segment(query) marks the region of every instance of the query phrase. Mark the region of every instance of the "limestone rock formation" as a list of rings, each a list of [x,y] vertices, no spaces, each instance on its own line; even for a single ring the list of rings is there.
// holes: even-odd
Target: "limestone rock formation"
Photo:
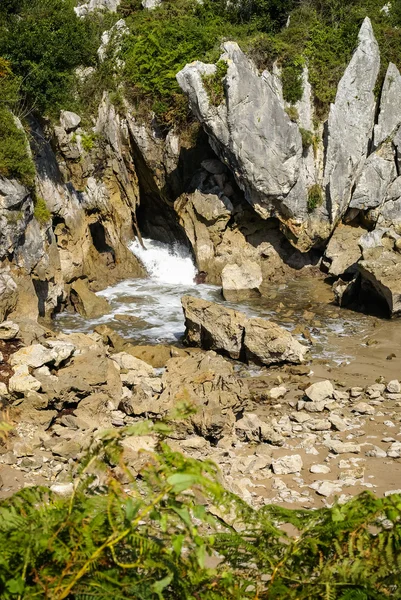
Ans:
[[[338,86],[335,102],[331,107],[328,123],[328,141],[324,182],[328,189],[328,198],[330,202],[330,214],[331,222],[335,225],[343,215],[348,207],[353,186],[364,165],[373,128],[376,102],[374,92],[380,65],[380,55],[378,45],[374,35],[370,20],[366,17],[359,33],[359,44]]]
[[[116,12],[122,0],[90,0],[87,2],[81,3],[76,7],[74,9],[77,15],[81,17],[86,15],[91,12],[98,10],[103,10],[112,12]]]
[[[211,146],[233,174],[246,199],[263,219],[275,216],[281,221],[283,229],[289,240],[303,252],[329,238],[336,225],[348,209],[354,186],[358,184],[353,200],[355,206],[362,207],[380,203],[394,174],[394,165],[390,156],[374,155],[363,172],[373,131],[376,104],[374,90],[380,66],[379,50],[370,21],[367,17],[360,30],[357,48],[339,84],[335,102],[331,107],[327,128],[327,145],[323,144],[323,127],[313,128],[313,106],[307,68],[303,75],[303,98],[296,105],[298,124],[292,122],[286,113],[279,72],[258,74],[256,68],[235,43],[225,42],[220,60],[227,63],[227,72],[221,82],[225,99],[216,107],[207,94],[207,80],[216,74],[217,66],[196,62],[186,65],[177,75],[178,82],[189,98],[190,107],[208,135]],[[302,145],[301,132],[313,138],[313,149]],[[390,97],[383,105],[383,119],[387,121],[385,106],[394,104]]]
[[[359,244],[360,237],[367,231],[362,228],[344,225],[339,225],[333,234],[325,251],[322,261],[329,274],[337,277],[344,274],[356,273],[358,270],[357,264],[362,255]]]
[[[285,362],[296,363],[302,363],[309,348],[299,343],[290,333],[281,327],[267,320],[256,318],[248,318],[245,314],[215,303],[189,296],[183,296],[182,302],[185,318],[186,330],[185,339],[188,344],[198,346],[207,350],[214,350],[235,359],[251,361],[261,363],[266,365]]]
[[[401,76],[398,69],[393,63],[390,63],[387,70],[385,79],[381,93],[378,121],[374,128],[374,146],[378,147],[388,139],[393,137],[401,125],[401,112],[399,108],[399,100],[401,92]]]
[[[244,190],[246,198],[264,219],[276,213],[276,207],[296,183],[299,173],[299,163],[302,152],[302,143],[298,128],[289,118],[275,91],[266,77],[258,75],[254,66],[235,43],[228,42],[223,45],[223,53],[220,59],[227,63],[227,74],[224,81],[224,89],[227,96],[226,102],[216,107],[210,101],[202,79],[211,76],[216,72],[216,66],[196,62],[186,65],[184,69],[178,73],[177,79],[181,87],[188,95],[191,108],[204,127],[214,150],[233,171],[240,187]]]

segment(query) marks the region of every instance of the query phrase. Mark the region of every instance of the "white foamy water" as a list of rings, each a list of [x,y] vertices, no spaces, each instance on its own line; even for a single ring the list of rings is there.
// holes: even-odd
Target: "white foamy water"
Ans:
[[[287,329],[292,330],[299,323],[304,322],[309,330],[313,323],[303,321],[304,308],[310,304],[310,282],[295,280],[286,285],[272,286],[273,296],[269,298],[263,298],[239,305],[224,302],[219,287],[205,284],[197,285],[194,281],[197,271],[191,253],[185,246],[178,244],[170,245],[144,238],[145,249],[136,241],[131,244],[130,248],[146,268],[149,277],[140,279],[128,279],[98,293],[109,301],[112,309],[110,313],[98,319],[85,319],[77,314],[63,313],[57,317],[58,328],[66,332],[82,331],[91,332],[98,324],[107,324],[127,339],[141,344],[174,343],[181,339],[184,333],[184,318],[181,303],[181,297],[186,294],[221,303],[245,312],[249,316],[258,316],[273,320]],[[340,337],[353,335],[356,326],[360,333],[367,323],[366,318],[355,313],[345,313],[340,310],[331,316],[327,314],[328,306],[323,304],[314,306],[319,313],[315,316],[321,319],[317,327],[311,328],[315,343],[311,349],[312,355],[331,360],[340,361],[350,357],[344,354],[344,349],[339,350],[335,342],[327,343],[328,337]],[[118,317],[137,317],[137,322],[125,321]],[[285,312],[289,309],[291,314]]]
[[[59,326],[68,333],[77,330],[89,332],[98,324],[112,324],[113,328],[123,336],[141,343],[152,343],[175,342],[183,336],[185,328],[181,301],[181,297],[186,294],[222,302],[220,288],[209,285],[197,285],[194,281],[197,271],[192,257],[188,249],[180,244],[169,245],[149,239],[143,239],[145,249],[136,241],[131,244],[130,249],[144,265],[148,273],[148,277],[143,279],[128,279],[98,293],[111,303],[112,313],[95,320],[84,319],[78,315],[64,313],[57,318]],[[114,318],[115,315],[125,315],[137,317],[141,321],[136,324]]]
[[[192,257],[187,248],[182,245],[177,243],[172,246],[149,239],[145,239],[143,248],[136,240],[131,244],[130,249],[144,265],[149,275],[150,279],[161,284],[185,286],[190,288],[194,286],[194,279],[197,273]]]

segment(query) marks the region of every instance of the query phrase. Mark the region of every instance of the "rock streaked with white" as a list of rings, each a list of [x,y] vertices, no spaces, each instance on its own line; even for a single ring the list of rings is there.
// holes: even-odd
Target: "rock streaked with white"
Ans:
[[[352,189],[362,169],[366,159],[374,122],[376,102],[374,92],[380,65],[380,54],[378,45],[374,35],[370,19],[366,17],[359,32],[357,48],[338,86],[335,102],[331,105],[328,123],[328,139],[326,165],[324,176],[324,186],[328,188],[330,211],[330,216],[333,227],[344,214],[349,205]]]

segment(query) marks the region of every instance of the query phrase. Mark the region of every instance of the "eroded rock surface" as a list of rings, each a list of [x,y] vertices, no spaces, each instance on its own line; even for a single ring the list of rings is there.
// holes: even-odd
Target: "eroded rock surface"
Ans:
[[[236,359],[259,362],[265,365],[285,362],[298,363],[303,362],[308,351],[307,347],[302,345],[287,331],[281,327],[267,320],[255,318],[248,318],[245,314],[215,303],[189,296],[183,296],[182,302],[185,318],[186,330],[185,339],[188,344],[198,346],[207,350],[214,350]]]

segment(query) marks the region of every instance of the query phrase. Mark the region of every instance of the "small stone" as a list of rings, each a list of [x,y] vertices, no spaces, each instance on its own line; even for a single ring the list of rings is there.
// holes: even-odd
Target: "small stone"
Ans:
[[[352,412],[357,412],[361,414],[364,414],[371,415],[375,414],[375,410],[374,407],[373,407],[368,404],[364,402],[360,402],[352,408]]]
[[[320,402],[327,399],[332,397],[334,392],[333,384],[328,380],[319,382],[315,383],[308,387],[305,391],[305,395],[313,402]]]
[[[133,356],[125,352],[121,352],[110,356],[118,365],[122,369],[126,371],[135,371],[136,376],[144,376],[148,377],[154,375],[154,371],[153,367],[144,361]]]
[[[341,432],[346,430],[347,426],[344,420],[337,415],[334,415],[334,414],[329,416],[329,420],[332,425],[334,429]]]
[[[68,459],[71,458],[75,459],[82,449],[81,445],[73,440],[62,440],[52,447],[52,451],[54,455],[63,457]]]
[[[352,387],[350,391],[350,395],[352,398],[356,398],[360,396],[363,392],[363,388],[361,387]]]
[[[401,442],[394,442],[391,446],[388,452],[387,451],[387,456],[391,458],[400,458],[401,456]]]
[[[396,426],[392,421],[388,420],[386,422],[385,420],[383,424],[387,427],[390,428],[394,428]]]
[[[380,383],[376,383],[371,386],[368,387],[366,391],[367,394],[372,397],[372,394],[380,393],[378,394],[380,395],[385,391],[386,387],[384,384]]]
[[[384,450],[377,446],[373,446],[371,449],[366,452],[365,453],[366,456],[376,458],[386,458],[388,454]]]
[[[28,367],[25,365],[15,368],[15,374],[9,379],[9,388],[10,392],[23,393],[21,394],[27,393],[33,391],[39,391],[41,388],[41,383],[36,379],[32,376],[29,373]]]
[[[50,490],[54,493],[58,495],[66,497],[71,496],[74,490],[74,488],[73,483],[57,483],[50,486]]]
[[[337,454],[354,453],[360,453],[360,445],[354,444],[350,442],[342,442],[338,440],[334,440],[330,439],[323,443],[332,451]]]
[[[388,392],[392,394],[397,394],[401,393],[401,385],[399,381],[397,380],[393,380],[389,382],[386,389],[387,391]]]
[[[272,460],[272,466],[273,472],[277,475],[284,475],[288,474],[299,473],[303,467],[303,463],[302,459],[300,455],[288,455]]]
[[[308,487],[315,490],[319,495],[323,496],[328,497],[334,494],[342,492],[342,486],[338,482],[324,481],[322,482],[315,482]]]
[[[331,469],[327,465],[317,464],[310,467],[310,473],[317,474],[327,474],[331,472]]]
[[[324,412],[322,411],[326,409],[327,401],[322,400],[324,401],[316,402],[305,402],[304,407],[305,410],[312,413],[317,412]]]
[[[19,332],[19,326],[15,323],[11,321],[5,321],[0,324],[0,339],[3,340],[7,340],[14,339],[18,336]]]
[[[272,399],[278,399],[284,397],[288,390],[283,386],[279,386],[281,387],[276,387],[271,389],[269,392],[269,397]]]
[[[398,490],[394,490],[386,491],[384,494],[384,496],[387,497],[395,494],[400,495],[401,495],[401,489],[396,489]]]
[[[335,400],[339,402],[344,401],[348,401],[349,399],[349,395],[347,392],[343,392],[336,390],[333,392],[333,396]]]
[[[331,429],[331,424],[330,420],[326,419],[314,419],[307,423],[308,428],[313,431],[327,431]]]
[[[22,348],[10,356],[10,365],[13,366],[26,365],[27,367],[38,368],[53,361],[53,357],[52,350],[40,344],[33,344],[33,345]]]

